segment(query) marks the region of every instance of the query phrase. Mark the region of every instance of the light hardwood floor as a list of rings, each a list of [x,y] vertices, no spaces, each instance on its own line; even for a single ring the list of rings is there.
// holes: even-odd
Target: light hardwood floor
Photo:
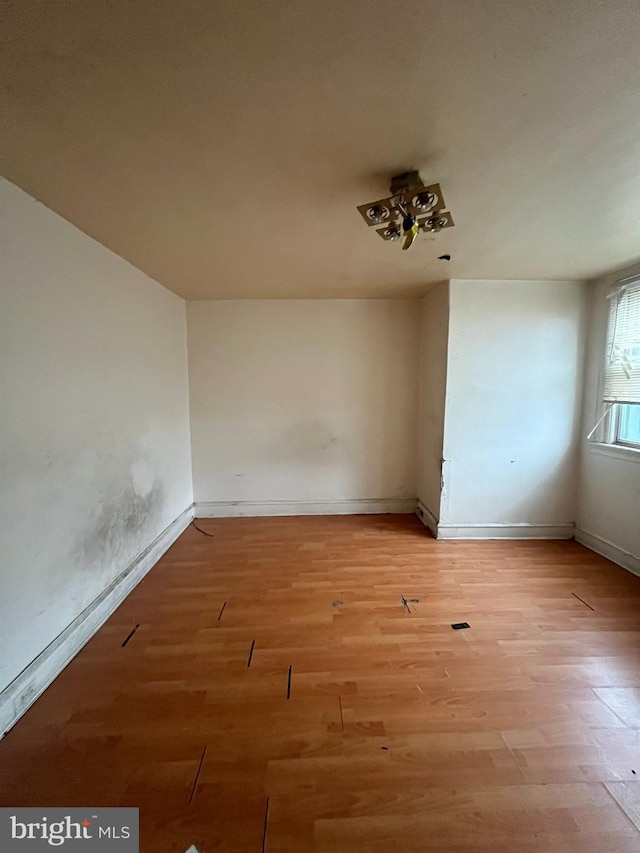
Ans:
[[[193,843],[201,851],[269,851],[510,853],[638,853],[640,845],[640,580],[573,542],[435,542],[413,515],[199,520],[215,539],[189,528],[145,580],[0,745],[0,806],[140,806],[143,853],[183,853]],[[453,631],[450,624],[468,620],[469,630]]]

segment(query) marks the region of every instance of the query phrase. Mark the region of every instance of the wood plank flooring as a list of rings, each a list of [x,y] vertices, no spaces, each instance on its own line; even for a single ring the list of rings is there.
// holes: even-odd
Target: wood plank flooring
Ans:
[[[414,516],[348,516],[295,518],[199,520],[211,539],[191,527],[0,745],[0,806],[139,806],[143,853],[183,853],[193,843],[201,853],[436,851],[451,853],[635,853],[640,850],[640,580],[573,542],[435,542]],[[464,620],[471,628],[454,632],[450,625]]]

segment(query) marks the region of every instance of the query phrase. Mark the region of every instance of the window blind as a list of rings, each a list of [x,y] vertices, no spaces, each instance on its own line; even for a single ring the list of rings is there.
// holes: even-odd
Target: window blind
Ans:
[[[603,399],[607,402],[628,403],[640,403],[640,279],[635,279],[626,283],[622,283],[615,288],[610,295],[611,302],[607,342],[607,353]]]

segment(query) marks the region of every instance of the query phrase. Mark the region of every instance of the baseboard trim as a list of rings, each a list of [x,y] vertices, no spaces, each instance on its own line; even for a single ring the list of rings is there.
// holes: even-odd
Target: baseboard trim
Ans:
[[[462,539],[479,540],[496,539],[515,540],[538,539],[570,539],[574,537],[575,527],[574,523],[543,523],[537,524],[524,522],[520,523],[440,523],[438,525],[438,539]]]
[[[111,615],[193,520],[193,505],[190,505],[112,581],[106,589],[98,596],[0,693],[0,739],[4,736],[64,669]]]
[[[407,514],[414,513],[416,508],[416,497],[376,499],[361,499],[330,501],[243,501],[195,502],[195,517],[202,518],[250,517],[357,514]]]
[[[434,539],[438,539],[438,531],[439,523],[434,514],[419,500],[416,510],[416,514],[425,527],[427,527],[431,533]]]
[[[640,577],[640,557],[637,556],[623,549],[611,542],[593,533],[578,527],[575,532],[575,538],[577,542],[620,566],[634,574]]]

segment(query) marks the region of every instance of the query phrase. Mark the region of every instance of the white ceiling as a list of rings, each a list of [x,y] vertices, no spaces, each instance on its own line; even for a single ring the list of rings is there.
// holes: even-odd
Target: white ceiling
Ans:
[[[9,179],[172,290],[188,298],[416,296],[443,278],[561,279],[590,277],[640,258],[640,4],[635,0],[145,0],[66,0],[23,0],[4,4],[0,67],[1,171]],[[392,173],[418,167],[428,182],[439,180],[457,225],[433,239],[423,235],[408,253],[382,241],[362,220],[355,206],[385,195]],[[436,259],[445,252],[453,255],[450,263]]]

